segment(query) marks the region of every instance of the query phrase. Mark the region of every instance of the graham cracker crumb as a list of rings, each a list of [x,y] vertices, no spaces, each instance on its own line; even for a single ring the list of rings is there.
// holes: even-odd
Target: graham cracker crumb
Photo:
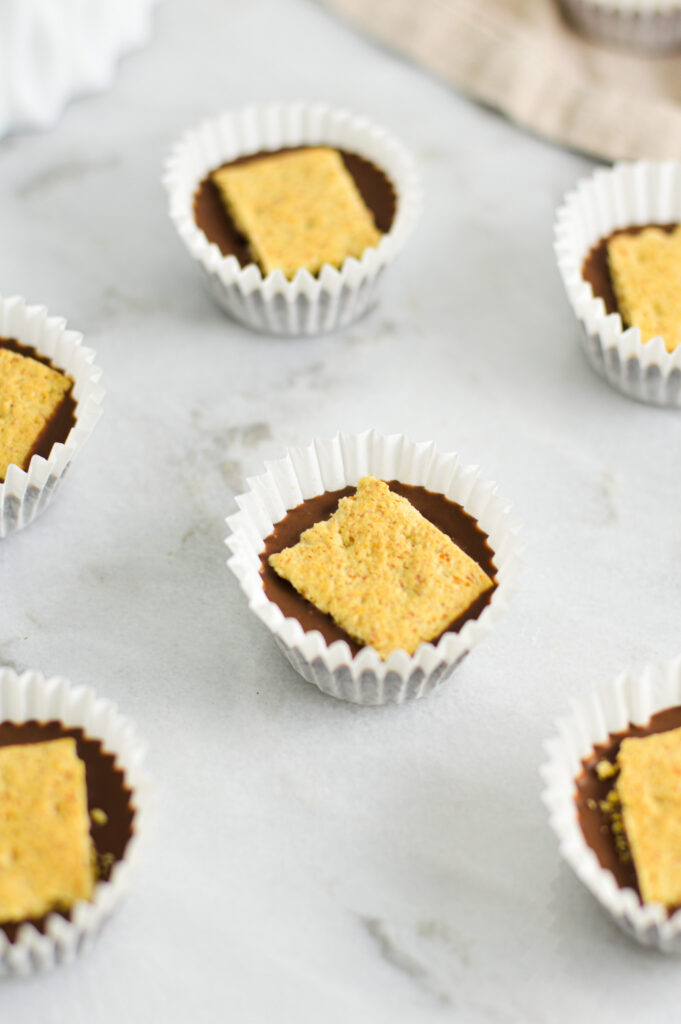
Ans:
[[[643,902],[659,902],[667,906],[681,904],[681,728],[640,738],[634,737],[623,739],[618,756],[620,772],[616,785],[621,800],[624,829],[634,863]]]
[[[237,227],[248,239],[253,258],[259,263],[264,274],[280,268],[287,278],[293,278],[299,269],[305,268],[312,274],[317,274],[325,262],[339,268],[347,256],[359,258],[367,247],[376,246],[382,237],[339,153],[331,148],[319,147],[266,156],[238,166],[221,168],[213,172],[212,177]]]
[[[618,769],[617,765],[605,759],[601,759],[596,765],[596,772],[599,779],[604,780],[615,775],[617,773]]]
[[[110,876],[112,868],[116,860],[116,858],[114,854],[110,852],[104,852],[97,855],[95,870],[97,878],[101,880],[108,880]]]
[[[493,584],[482,568],[425,518],[407,500],[391,491],[386,483],[367,476],[360,480],[356,494],[342,499],[333,515],[304,532],[297,544],[269,557],[269,564],[320,610],[332,615],[337,624],[360,643],[373,646],[384,659],[398,647],[412,654],[421,642],[435,638]]]
[[[620,234],[609,240],[607,246],[609,267],[614,290],[620,312],[626,324],[640,327],[642,343],[661,335],[668,352],[673,351],[681,342],[681,225],[669,233],[657,227],[648,227],[635,235]]]
[[[91,899],[94,882],[84,763],[78,757],[74,738],[67,737],[51,741],[0,748],[0,920],[15,921],[42,916],[51,910],[69,908],[77,899]]]
[[[31,358],[4,348],[0,348],[0,481],[5,478],[8,468],[12,463],[27,469],[30,455],[38,438],[72,386],[72,380],[63,374]]]

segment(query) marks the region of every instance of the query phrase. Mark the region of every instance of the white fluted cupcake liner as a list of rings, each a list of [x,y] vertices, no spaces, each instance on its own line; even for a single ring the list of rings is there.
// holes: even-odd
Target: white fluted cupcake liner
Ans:
[[[176,143],[167,162],[163,180],[169,194],[169,214],[185,246],[204,273],[211,292],[230,316],[259,332],[288,336],[311,335],[327,332],[353,322],[372,306],[385,268],[396,258],[412,228],[420,206],[420,193],[413,158],[396,139],[364,117],[322,104],[300,102],[228,111],[201,124]],[[208,173],[224,163],[249,154],[305,145],[329,145],[359,154],[383,170],[394,186],[397,201],[394,222],[376,248],[368,247],[360,259],[347,258],[340,269],[326,263],[317,277],[302,269],[289,281],[279,269],[264,277],[255,263],[242,267],[235,256],[224,257],[217,245],[209,242],[194,220],[193,204],[197,188]]]
[[[4,482],[0,482],[0,539],[30,524],[51,502],[75,455],[89,437],[100,416],[104,392],[100,384],[101,370],[93,364],[95,352],[82,344],[82,334],[66,329],[66,322],[61,318],[48,316],[43,306],[28,306],[22,297],[4,298],[0,295],[0,338],[9,338],[31,347],[50,360],[54,367],[69,375],[74,381],[73,395],[76,401],[76,421],[64,443],[55,443],[47,459],[37,455],[32,458],[27,472],[16,465],[10,465]]]
[[[227,563],[237,578],[253,612],[267,626],[291,664],[304,678],[332,697],[365,705],[397,703],[427,695],[495,625],[516,589],[520,566],[517,527],[511,520],[508,504],[497,495],[496,485],[482,480],[477,467],[463,465],[455,453],[439,453],[433,442],[413,442],[400,435],[384,435],[372,430],[357,435],[340,433],[330,440],[315,440],[307,448],[291,448],[283,459],[266,463],[266,473],[248,480],[249,490],[236,499],[240,511],[226,519],[231,532],[225,541],[232,554]],[[488,535],[497,568],[498,585],[489,604],[475,620],[468,621],[458,633],[446,633],[435,643],[422,643],[412,657],[404,651],[394,651],[384,662],[372,647],[365,647],[353,656],[347,643],[339,640],[329,646],[318,631],[305,632],[296,618],[285,618],[279,607],[265,596],[260,573],[260,555],[266,538],[287,512],[311,496],[357,484],[366,475],[424,487],[462,505]]]
[[[127,51],[141,46],[148,40],[151,29],[151,13],[158,0],[90,0],[86,3],[79,0],[4,0],[0,5],[0,137],[10,130],[32,127],[44,128],[54,123],[69,100],[85,93],[103,90],[111,85],[119,58]]]
[[[590,177],[579,182],[575,190],[569,193],[558,210],[555,227],[555,249],[559,268],[571,305],[580,323],[582,345],[591,366],[615,388],[628,397],[657,406],[681,407],[681,345],[670,354],[659,336],[643,345],[639,327],[624,328],[620,313],[607,314],[603,300],[594,296],[591,286],[582,278],[582,265],[591,248],[615,229],[638,225],[681,222],[681,163],[674,161],[658,162],[617,163],[612,169],[599,169]]]
[[[67,727],[81,727],[89,738],[100,740],[105,751],[115,756],[116,764],[124,773],[126,786],[132,791],[131,801],[134,809],[133,832],[122,859],[114,865],[109,880],[96,885],[92,902],[79,900],[72,908],[70,921],[55,912],[48,916],[44,935],[31,924],[20,925],[13,943],[0,929],[0,976],[25,975],[71,962],[80,951],[89,946],[128,889],[131,874],[138,859],[140,844],[148,827],[150,783],[142,767],[146,748],[137,734],[132,722],[120,715],[112,702],[97,697],[93,689],[86,686],[73,687],[65,678],[55,677],[46,679],[41,673],[30,671],[20,675],[10,668],[0,668],[0,721],[24,722],[57,720]]]
[[[581,34],[597,42],[644,52],[662,54],[677,50],[681,45],[681,5],[678,0],[558,0],[569,20]]]
[[[601,867],[595,854],[586,841],[579,824],[575,799],[577,778],[582,772],[582,761],[593,753],[595,745],[606,742],[610,734],[625,730],[630,723],[644,726],[656,712],[681,704],[681,657],[670,662],[648,665],[638,676],[625,673],[587,697],[572,702],[572,713],[557,720],[557,735],[544,744],[548,758],[540,770],[546,786],[542,798],[549,811],[550,823],[559,840],[561,854],[580,879],[624,931],[643,944],[668,952],[681,952],[681,911],[669,916],[661,904],[651,903],[643,905],[634,889],[620,889],[611,872]]]

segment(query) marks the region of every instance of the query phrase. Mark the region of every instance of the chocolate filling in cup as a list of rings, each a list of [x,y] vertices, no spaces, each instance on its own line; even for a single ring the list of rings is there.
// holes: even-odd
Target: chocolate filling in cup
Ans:
[[[217,246],[225,258],[233,254],[243,268],[254,261],[249,250],[248,241],[237,227],[222,199],[210,173],[200,183],[194,197],[194,215],[196,223],[209,241]],[[376,226],[380,232],[387,233],[395,220],[396,198],[393,185],[384,172],[372,163],[357,154],[339,150],[343,161],[367,207],[372,213]],[[278,155],[297,151],[287,148],[268,153],[264,151],[222,165],[221,167],[242,166],[266,156]]]
[[[626,834],[621,825],[621,817],[611,799],[617,768],[617,759],[623,740],[632,737],[640,738],[672,731],[681,727],[681,705],[654,714],[647,723],[640,725],[630,723],[626,729],[609,735],[605,742],[596,744],[593,753],[582,761],[583,769],[576,781],[576,793],[575,798],[580,826],[587,843],[595,853],[601,866],[611,872],[620,888],[631,888],[642,898],[635,866]]]
[[[52,414],[46,421],[42,429],[33,439],[30,450],[20,466],[21,470],[27,470],[34,455],[38,455],[45,459],[48,458],[54,444],[65,442],[71,430],[76,425],[76,403],[73,397],[73,381],[71,385]],[[32,346],[24,345],[14,339],[0,337],[0,349],[27,358],[59,372],[50,359],[42,355]],[[4,482],[4,477],[0,473],[0,483]]]
[[[618,313],[622,315],[619,307],[614,288],[608,261],[608,243],[613,239],[622,235],[636,237],[648,228],[653,227],[669,234],[679,226],[675,223],[662,225],[656,224],[637,225],[611,231],[609,235],[601,239],[589,250],[582,267],[582,275],[585,281],[591,286],[594,297],[602,299],[606,310],[607,314]],[[633,325],[624,324],[628,327]]]
[[[124,772],[117,766],[115,756],[108,752],[100,740],[89,737],[82,728],[66,728],[60,721],[39,722],[34,720],[20,723],[0,722],[0,748],[4,747],[46,742],[71,736],[76,742],[77,756],[85,765],[88,810],[91,815],[90,833],[96,857],[95,868],[97,880],[109,881],[115,865],[122,860],[133,833],[135,813],[132,803],[132,791],[126,783]],[[36,918],[24,919],[20,921],[3,921],[0,916],[0,926],[11,942],[15,941],[21,924],[32,924],[41,934],[45,933],[49,914]],[[53,911],[70,921],[71,909]]]
[[[305,600],[289,582],[276,573],[269,563],[270,556],[296,544],[304,531],[335,512],[341,499],[355,493],[355,487],[347,487],[308,499],[287,514],[265,541],[265,547],[261,555],[261,572],[264,590],[268,598],[279,606],[285,616],[296,618],[306,631],[318,630],[329,645],[339,639],[345,641],[354,655],[363,648],[329,616],[322,612],[309,601]],[[480,528],[474,518],[466,513],[462,506],[424,488],[406,485],[394,480],[389,482],[390,489],[405,498],[430,522],[450,538],[494,580],[495,575],[494,554],[489,545],[487,536]],[[457,632],[469,621],[477,618],[491,602],[496,584],[482,594],[459,616],[447,625],[434,642],[440,639],[444,632]]]

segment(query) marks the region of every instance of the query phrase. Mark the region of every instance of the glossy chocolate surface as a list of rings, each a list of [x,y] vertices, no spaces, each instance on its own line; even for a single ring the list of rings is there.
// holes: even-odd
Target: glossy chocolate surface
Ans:
[[[217,244],[224,256],[234,255],[243,266],[253,262],[246,238],[239,232],[221,199],[219,191],[208,175],[200,184],[194,199],[194,214],[197,225],[211,242]],[[395,215],[396,201],[394,188],[384,172],[370,162],[355,154],[340,150],[343,159],[366,205],[372,211],[377,228],[384,233],[390,229]],[[247,163],[272,153],[260,152],[246,157],[242,157],[222,166],[234,166]],[[280,149],[276,153],[291,153],[292,149]]]
[[[76,420],[75,414],[76,402],[72,396],[72,387],[64,396],[55,413],[47,422],[35,442],[27,458],[21,468],[27,470],[31,459],[36,454],[47,459],[54,443],[65,442],[68,435]],[[14,339],[0,338],[0,347],[31,358],[44,365],[63,373],[59,368],[54,366],[48,358],[43,356],[31,347],[22,344]],[[0,475],[0,482],[4,479]]]
[[[647,227],[656,226],[669,233],[678,225],[673,223],[660,225],[641,225],[617,230],[600,240],[589,252],[582,267],[582,276],[584,280],[591,284],[594,296],[602,298],[608,314],[619,311],[613,287],[608,263],[607,244],[613,238],[619,235],[637,235]]]
[[[596,773],[596,764],[603,759],[615,762],[622,740],[628,737],[640,737],[664,732],[681,727],[681,705],[656,713],[645,726],[630,725],[627,730],[609,736],[608,741],[595,747],[592,755],[583,761],[583,771],[576,781],[577,792],[575,797],[580,825],[588,845],[594,850],[602,867],[611,871],[620,887],[630,887],[639,892],[635,869],[631,860],[623,862],[617,853],[608,815],[601,810],[599,802],[605,799],[616,782],[616,776],[601,780]]]
[[[325,493],[307,500],[288,513],[266,540],[261,557],[261,572],[265,594],[280,607],[285,616],[297,618],[305,630],[319,630],[329,644],[341,638],[348,643],[354,654],[362,649],[330,616],[323,613],[301,596],[289,582],[281,578],[267,563],[271,555],[295,544],[305,530],[334,513],[341,498],[355,493],[357,487],[351,486],[340,490]],[[494,554],[489,546],[486,535],[479,527],[476,520],[465,512],[461,506],[423,488],[389,481],[390,488],[410,501],[422,515],[448,536],[495,581],[495,586],[482,595],[442,632],[457,631],[470,619],[477,618],[490,601],[496,588]]]
[[[99,878],[105,880],[109,878],[114,863],[122,859],[126,846],[133,833],[134,812],[131,805],[131,790],[126,787],[123,771],[116,767],[114,755],[103,751],[101,741],[88,738],[81,728],[68,728],[58,721],[43,722],[30,721],[20,724],[0,722],[0,747],[46,741],[70,736],[76,740],[78,757],[85,763],[88,809],[99,808],[106,813],[108,820],[103,826],[91,822],[91,833],[97,856]],[[12,942],[18,929],[23,922],[0,922],[0,926]],[[47,915],[29,921],[44,933]],[[59,911],[64,917],[69,918],[69,911]]]

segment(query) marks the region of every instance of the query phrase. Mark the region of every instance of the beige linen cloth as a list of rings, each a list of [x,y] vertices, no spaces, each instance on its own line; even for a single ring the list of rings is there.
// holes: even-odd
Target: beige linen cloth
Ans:
[[[592,44],[578,36],[564,21],[555,0],[324,0],[326,5],[391,48],[428,68],[471,96],[494,107],[525,128],[554,141],[604,159],[681,158],[681,56],[641,56]]]

